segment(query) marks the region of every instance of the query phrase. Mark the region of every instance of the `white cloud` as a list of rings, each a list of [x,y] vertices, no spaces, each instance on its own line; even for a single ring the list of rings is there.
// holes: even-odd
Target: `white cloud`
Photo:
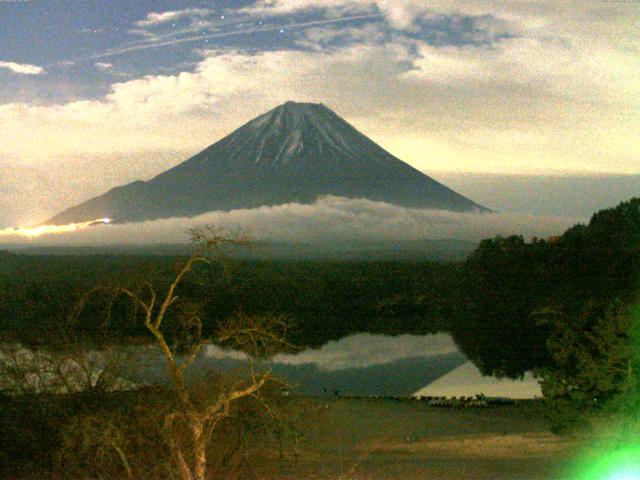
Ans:
[[[57,174],[57,186],[38,206],[28,193],[15,204],[34,205],[33,215],[11,214],[25,222],[38,213],[53,215],[60,205],[71,206],[77,197],[87,198],[131,179],[130,166],[135,163],[138,178],[148,178],[170,165],[179,163],[259,114],[287,100],[323,102],[394,154],[424,171],[446,170],[515,173],[537,173],[557,170],[632,173],[638,171],[636,128],[639,122],[640,87],[632,81],[633,55],[620,53],[594,63],[586,50],[594,46],[571,46],[535,39],[510,39],[495,47],[432,47],[423,42],[408,43],[399,41],[358,43],[329,51],[273,51],[254,54],[229,51],[210,51],[193,69],[174,75],[152,75],[112,85],[111,92],[100,100],[40,106],[17,103],[0,105],[0,126],[5,134],[0,147],[0,164],[45,165]],[[92,172],[79,175],[82,157],[91,158]],[[167,152],[153,158],[147,152]]]
[[[601,50],[552,39],[518,37],[507,39],[491,46],[478,46],[472,45],[437,47],[423,43],[418,46],[419,57],[414,63],[414,68],[405,74],[405,78],[422,80],[450,85],[464,83],[468,87],[476,87],[480,84],[499,86],[517,85],[530,89],[534,86],[538,92],[547,92],[551,95],[567,97],[574,99],[589,97],[602,102],[627,102],[630,95],[640,96],[640,86],[634,80],[640,71],[635,65],[627,63],[614,49]],[[594,56],[602,60],[593,63]]]
[[[149,27],[175,21],[181,18],[188,17],[204,17],[209,16],[213,11],[209,9],[190,8],[186,9],[173,11],[167,11],[159,13],[157,12],[150,12],[144,20],[137,21],[136,24],[139,27]]]
[[[421,0],[301,0],[261,0],[252,6],[245,8],[244,12],[255,15],[264,15],[281,16],[313,10],[324,10],[330,15],[340,15],[346,12],[368,12],[377,11],[383,14],[392,27],[403,29],[411,28],[417,20],[430,12],[429,3]]]
[[[341,14],[365,11],[376,5],[376,0],[277,0],[261,0],[252,5],[241,10],[242,12],[257,15],[286,15],[296,13],[307,10],[329,10],[336,14]]]
[[[5,61],[0,61],[0,68],[5,68],[10,70],[15,73],[19,74],[30,75],[39,75],[45,73],[45,71],[42,67],[28,64],[21,64],[13,62]]]
[[[382,0],[377,0],[377,5],[392,26],[401,29],[409,29],[414,26],[415,22],[430,12],[430,2],[408,1]]]
[[[128,34],[139,36],[144,38],[139,42],[157,41],[160,36],[155,32],[150,31],[143,28],[139,28],[133,29],[128,30]]]
[[[515,214],[476,214],[424,209],[412,209],[361,199],[350,199],[328,196],[308,205],[292,203],[278,206],[269,206],[225,212],[212,212],[193,218],[180,218],[91,228],[70,234],[49,235],[29,240],[29,244],[88,245],[147,244],[172,242],[181,243],[188,241],[187,230],[196,225],[215,225],[230,232],[239,229],[247,232],[258,241],[285,241],[298,243],[333,242],[366,240],[379,241],[409,241],[427,239],[459,239],[475,241],[500,234],[504,236],[518,234],[542,237],[561,234],[568,228],[583,219]],[[10,243],[25,241],[5,230],[2,241]]]
[[[328,45],[332,45],[334,49],[341,43],[381,44],[388,37],[380,24],[372,23],[361,27],[350,27],[325,25],[316,27],[308,28],[300,32],[299,38],[296,43],[305,48],[317,51],[322,51],[326,49]]]
[[[255,15],[261,15],[282,16],[316,10],[323,10],[329,15],[340,15],[346,12],[369,12],[376,11],[381,13],[392,27],[399,29],[412,29],[419,19],[433,15],[438,9],[438,5],[422,0],[260,0],[253,5],[242,10],[243,12]],[[442,12],[448,9],[441,8]]]
[[[477,0],[472,2],[467,0],[280,0],[261,0],[243,11],[261,15],[267,14],[280,15],[303,12],[307,10],[325,10],[338,12],[342,9],[375,8],[384,14],[390,24],[399,29],[410,29],[422,18],[438,15],[489,16],[510,22],[512,30],[531,32],[535,30],[559,33],[570,31],[594,38],[593,34],[597,32],[625,38],[633,46],[637,27],[637,8],[627,2],[559,2],[552,0]]]
[[[141,51],[183,44],[199,44],[203,41],[225,38],[238,37],[259,33],[277,31],[281,32],[299,30],[319,25],[330,25],[359,20],[378,18],[378,15],[356,15],[354,16],[344,16],[326,19],[266,26],[244,25],[239,28],[222,31],[212,27],[211,21],[194,22],[187,28],[167,34],[160,35],[150,34],[147,39],[135,42],[113,49],[91,55],[88,59],[108,58],[136,51]],[[180,36],[188,33],[192,34],[197,31],[201,32],[196,35]],[[130,33],[141,34],[142,32],[133,29]],[[196,47],[195,51],[202,50]]]
[[[369,79],[377,77],[376,84],[397,68],[394,59],[405,54],[400,49],[361,46],[330,54],[316,55],[308,52],[292,51],[263,52],[256,55],[213,51],[193,71],[170,75],[147,76],[134,80],[113,84],[110,93],[99,101],[78,101],[52,106],[34,106],[18,103],[0,105],[0,124],[6,129],[9,140],[0,144],[0,158],[18,156],[27,161],[68,154],[92,154],[149,150],[203,148],[221,136],[268,109],[290,99],[334,102],[331,98],[341,85],[352,84],[362,88]],[[362,75],[354,76],[351,67],[362,71]],[[20,141],[28,131],[31,142]],[[342,102],[342,108],[351,110],[349,102]],[[349,99],[349,94],[340,92],[340,99]]]
[[[99,69],[104,70],[112,69],[114,64],[102,62],[98,62],[93,65]]]

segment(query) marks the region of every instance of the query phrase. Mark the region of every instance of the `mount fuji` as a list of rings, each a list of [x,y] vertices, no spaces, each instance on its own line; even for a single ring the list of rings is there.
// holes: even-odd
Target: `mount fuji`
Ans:
[[[395,157],[361,133],[331,110],[321,104],[287,102],[249,122],[232,133],[189,159],[147,181],[138,181],[111,189],[106,193],[59,213],[46,223],[57,225],[89,221],[98,218],[111,218],[117,223],[134,222],[173,217],[191,217],[210,211],[254,208],[265,205],[278,205],[295,202],[309,204],[326,195],[374,200],[411,208],[424,208],[465,212],[489,212],[487,208],[477,204],[436,181]]]

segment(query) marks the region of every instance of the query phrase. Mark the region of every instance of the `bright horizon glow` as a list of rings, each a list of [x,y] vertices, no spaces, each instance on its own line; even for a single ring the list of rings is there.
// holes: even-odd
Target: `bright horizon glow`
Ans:
[[[98,225],[109,225],[112,223],[112,219],[106,217],[85,222],[62,225],[42,225],[35,227],[23,227],[7,228],[0,231],[0,237],[5,236],[14,236],[32,238],[40,237],[46,235],[69,233],[81,230]]]

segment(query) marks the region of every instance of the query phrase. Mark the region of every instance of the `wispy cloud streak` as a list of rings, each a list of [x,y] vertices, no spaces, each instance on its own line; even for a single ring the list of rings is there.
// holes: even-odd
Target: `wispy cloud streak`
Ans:
[[[10,70],[15,73],[19,74],[30,75],[39,75],[45,73],[45,71],[42,67],[28,64],[21,64],[14,62],[0,61],[0,68],[5,68]]]
[[[135,51],[140,51],[182,44],[200,42],[206,39],[215,39],[254,34],[258,33],[285,30],[296,30],[314,26],[336,24],[352,21],[363,20],[370,20],[382,18],[381,14],[373,14],[369,15],[359,15],[339,18],[269,26],[254,27],[250,28],[210,34],[193,36],[154,43],[136,44],[95,54],[85,58],[82,60],[91,60],[112,57]]]
[[[155,12],[151,12],[147,15],[146,19],[136,22],[136,25],[140,27],[145,27],[154,26],[173,21],[175,21],[183,17],[205,17],[213,13],[213,11],[208,9],[202,9],[193,8],[177,11],[168,11],[160,13]]]

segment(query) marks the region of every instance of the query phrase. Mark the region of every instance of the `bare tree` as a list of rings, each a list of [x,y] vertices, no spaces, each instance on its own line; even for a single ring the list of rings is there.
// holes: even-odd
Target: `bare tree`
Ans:
[[[249,243],[248,239],[240,235],[228,236],[209,226],[190,230],[194,246],[193,252],[177,269],[175,277],[164,293],[158,293],[150,282],[145,283],[141,292],[135,292],[126,288],[118,289],[124,294],[135,300],[143,312],[145,326],[154,338],[165,359],[168,373],[176,393],[179,408],[165,416],[163,430],[179,475],[182,480],[204,480],[207,475],[207,445],[218,424],[230,414],[230,408],[233,403],[245,397],[258,397],[258,393],[270,382],[275,381],[270,368],[259,371],[251,366],[248,378],[231,384],[216,396],[203,401],[194,397],[185,380],[185,371],[193,364],[200,353],[205,342],[202,336],[202,323],[196,309],[187,309],[181,325],[189,331],[189,341],[185,355],[179,356],[171,348],[166,336],[165,321],[168,311],[180,299],[176,291],[186,275],[190,273],[197,263],[210,263],[210,253],[219,252],[223,246],[243,246]],[[287,318],[282,316],[248,317],[239,312],[238,316],[220,327],[217,340],[221,343],[239,348],[252,357],[264,359],[283,349],[292,348],[285,340],[288,326]],[[185,442],[179,433],[185,430],[189,433],[190,441]]]

